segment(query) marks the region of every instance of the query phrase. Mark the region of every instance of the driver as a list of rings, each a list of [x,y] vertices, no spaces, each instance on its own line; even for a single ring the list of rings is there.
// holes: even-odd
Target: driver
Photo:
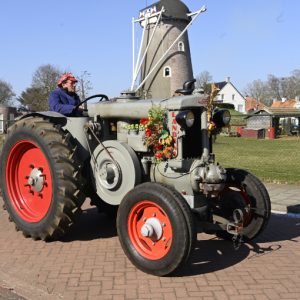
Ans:
[[[77,105],[81,102],[79,96],[75,93],[76,84],[78,81],[72,73],[64,73],[59,79],[57,85],[59,86],[55,90],[50,93],[48,101],[49,105],[49,110],[52,111],[58,112],[66,116],[82,116],[83,110],[81,107],[75,109],[76,105]]]

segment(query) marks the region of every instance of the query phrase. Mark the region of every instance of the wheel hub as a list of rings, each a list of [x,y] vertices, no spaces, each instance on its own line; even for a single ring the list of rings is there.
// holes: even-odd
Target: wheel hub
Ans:
[[[44,176],[42,170],[43,169],[33,168],[28,178],[28,185],[36,192],[41,192],[44,186]]]
[[[141,232],[142,236],[151,238],[154,241],[158,241],[161,237],[163,233],[163,228],[160,222],[157,218],[153,217],[154,218],[149,218],[143,226],[142,225]]]
[[[119,185],[121,177],[121,174],[119,169],[117,165],[113,162],[109,160],[105,160],[101,165],[99,169],[99,181],[101,185],[105,188],[109,190],[111,190],[115,188]]]
[[[96,190],[99,197],[110,205],[119,205],[124,196],[141,181],[141,168],[139,159],[133,149],[123,142],[113,140],[111,141],[105,141],[97,146],[92,155],[93,159],[90,161],[95,180]]]

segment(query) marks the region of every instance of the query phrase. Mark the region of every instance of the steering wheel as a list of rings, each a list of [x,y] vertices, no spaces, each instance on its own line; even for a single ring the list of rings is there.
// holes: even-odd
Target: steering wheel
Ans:
[[[83,104],[91,99],[99,97],[100,98],[99,102],[105,101],[109,101],[109,99],[107,95],[103,94],[96,94],[98,95],[94,95],[87,98],[82,101],[74,107],[74,110],[76,110]]]

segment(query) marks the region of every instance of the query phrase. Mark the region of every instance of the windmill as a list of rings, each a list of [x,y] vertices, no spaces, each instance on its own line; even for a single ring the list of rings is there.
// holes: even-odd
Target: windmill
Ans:
[[[133,31],[133,76],[131,90],[140,93],[145,98],[168,98],[172,96],[176,90],[182,88],[184,82],[193,79],[193,74],[188,34],[188,29],[199,15],[207,9],[204,7],[192,14],[187,6],[181,0],[162,0],[140,10],[138,19],[132,19]],[[143,30],[138,54],[136,59],[135,46],[135,24],[139,24]]]

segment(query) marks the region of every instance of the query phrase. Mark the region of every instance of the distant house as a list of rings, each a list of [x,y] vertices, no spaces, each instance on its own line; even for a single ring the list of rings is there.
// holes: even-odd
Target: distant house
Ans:
[[[296,99],[282,100],[274,100],[271,106],[271,108],[276,109],[276,108],[280,109],[300,111],[300,104],[299,97],[296,97]],[[283,123],[294,124],[300,124],[299,118],[295,116],[290,116],[292,117],[286,117],[283,119]]]
[[[10,123],[14,122],[15,119],[18,115],[17,111],[15,107],[11,107],[3,105],[0,105],[0,134],[4,133],[9,125],[10,125]]]
[[[267,107],[266,105],[256,99],[252,97],[248,97],[248,95],[245,99],[245,102],[246,112],[249,113],[259,110],[262,110]]]
[[[300,102],[298,98],[297,99],[283,100],[274,100],[271,106],[271,107],[276,108],[300,108]]]
[[[227,77],[226,81],[216,83],[216,85],[219,89],[220,90],[218,94],[215,99],[215,102],[220,103],[229,103],[234,105],[236,111],[238,111],[242,113],[246,113],[246,108],[245,99],[244,97],[232,83],[230,80],[230,77]]]

